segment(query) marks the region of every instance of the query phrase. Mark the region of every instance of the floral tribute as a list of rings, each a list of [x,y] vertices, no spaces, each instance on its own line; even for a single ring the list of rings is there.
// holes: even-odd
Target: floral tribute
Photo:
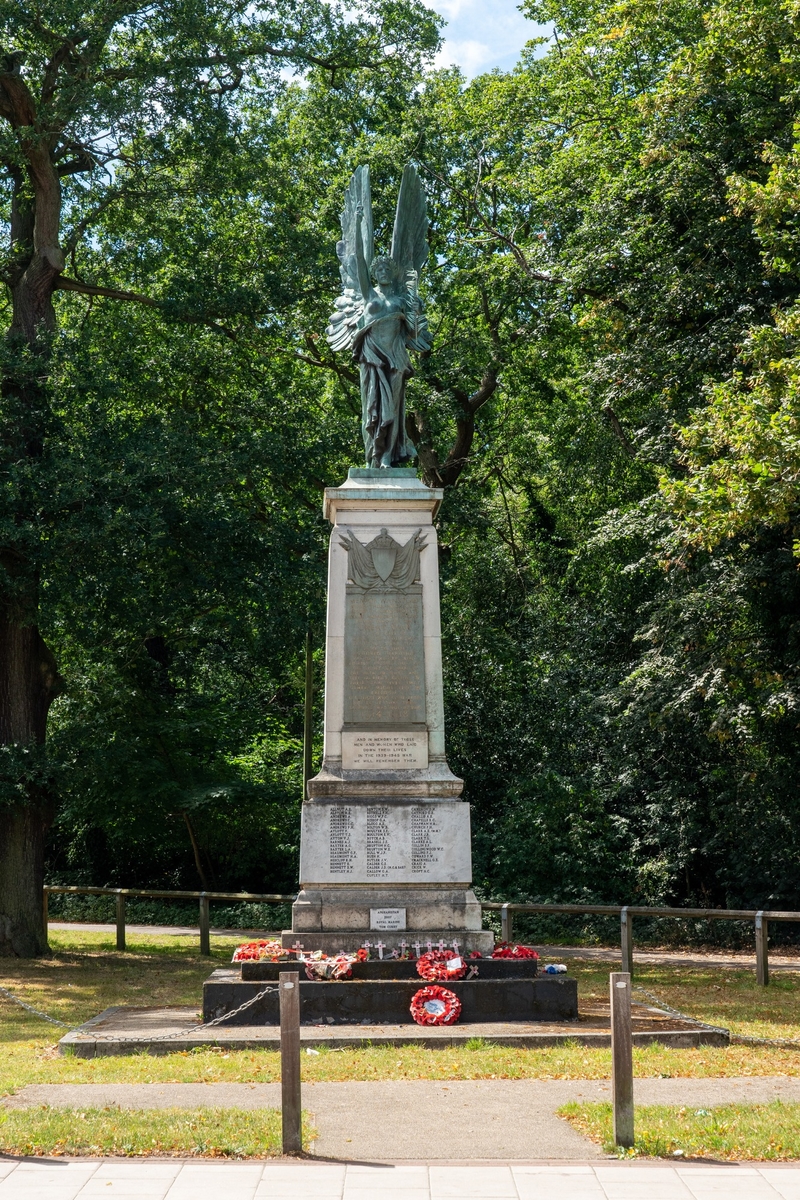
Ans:
[[[356,954],[341,954],[333,956],[328,956],[321,951],[317,951],[305,956],[304,961],[305,972],[308,979],[320,981],[331,980],[341,980],[351,978],[352,974],[352,962],[361,961]]]
[[[269,940],[258,940],[245,943],[237,947],[232,958],[232,962],[244,962],[279,961],[290,958],[294,955],[294,951],[286,950],[276,938]]]
[[[462,1007],[458,996],[450,990],[437,985],[431,985],[417,991],[412,998],[410,1006],[411,1015],[418,1025],[450,1025],[458,1021]]]
[[[537,952],[528,946],[512,944],[501,941],[496,944],[492,954],[492,958],[501,959],[529,959],[538,960],[539,956]]]
[[[422,979],[432,982],[436,982],[444,980],[457,980],[463,978],[467,970],[463,958],[450,951],[430,951],[417,959],[416,968],[419,975]]]

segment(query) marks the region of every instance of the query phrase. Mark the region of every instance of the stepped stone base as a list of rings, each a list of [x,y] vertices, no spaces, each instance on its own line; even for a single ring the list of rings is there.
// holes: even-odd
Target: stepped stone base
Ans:
[[[462,1004],[462,1021],[475,1023],[504,1021],[545,1022],[578,1019],[577,982],[563,975],[537,978],[477,979],[448,982],[447,987],[457,994]],[[300,978],[301,1024],[377,1024],[414,1025],[409,1009],[412,997],[425,983],[420,979],[372,980],[337,982],[306,981]],[[209,1021],[235,1009],[263,989],[263,982],[241,980],[239,970],[219,969],[203,984],[203,1020]],[[277,986],[259,1001],[230,1020],[226,1025],[279,1025],[279,999]]]

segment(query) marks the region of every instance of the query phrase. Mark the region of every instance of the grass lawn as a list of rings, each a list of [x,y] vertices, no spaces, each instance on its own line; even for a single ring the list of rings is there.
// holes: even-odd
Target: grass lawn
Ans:
[[[61,1109],[45,1107],[28,1110],[10,1110],[0,1117],[0,1148],[2,1152],[23,1155],[46,1156],[164,1156],[228,1158],[273,1157],[281,1154],[281,1117],[278,1109],[248,1110],[224,1108],[141,1110],[124,1110],[111,1106],[103,1109]],[[309,1144],[309,1131],[304,1130],[304,1146]]]
[[[800,1104],[775,1101],[768,1104],[718,1106],[710,1109],[660,1106],[636,1106],[634,1155],[679,1158],[701,1157],[726,1160],[787,1161],[800,1158]],[[580,1132],[602,1146],[606,1153],[618,1152],[613,1142],[611,1105],[570,1103],[558,1111]],[[625,1151],[619,1151],[620,1156],[629,1156]]]
[[[53,958],[42,960],[0,960],[0,983],[30,1004],[75,1026],[111,1005],[200,1005],[202,983],[212,968],[229,962],[235,938],[212,938],[212,960],[199,956],[196,939],[129,934],[129,951],[115,951],[113,929],[108,934],[77,931],[52,931]],[[246,1112],[214,1117],[209,1110],[172,1116],[156,1111],[119,1114],[115,1109],[84,1113],[43,1109],[7,1111],[0,1123],[0,1147],[13,1152],[110,1153],[237,1154],[242,1147],[259,1145],[258,1154],[274,1154],[273,1114]],[[277,1051],[230,1051],[214,1048],[152,1056],[146,1053],[88,1059],[59,1055],[56,1043],[61,1031],[26,1012],[0,995],[0,1098],[29,1083],[220,1082],[271,1082],[281,1078]],[[302,1057],[303,1078],[309,1081],[392,1079],[569,1078],[610,1078],[610,1051],[568,1043],[555,1048],[525,1049],[500,1047],[478,1040],[467,1047],[429,1050],[411,1046],[332,1050]],[[800,974],[778,975],[768,989],[757,988],[752,971],[714,967],[695,969],[642,966],[635,981],[680,1010],[742,1033],[785,1038],[800,1038]],[[656,1045],[634,1051],[634,1070],[639,1077],[670,1076],[695,1077],[800,1074],[800,1050],[774,1047],[671,1049]],[[608,966],[576,961],[569,969],[579,979],[579,994],[586,999],[607,997]]]

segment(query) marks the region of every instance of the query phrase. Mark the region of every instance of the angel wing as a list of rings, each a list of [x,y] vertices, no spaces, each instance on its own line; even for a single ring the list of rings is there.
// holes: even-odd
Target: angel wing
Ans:
[[[373,257],[373,227],[369,167],[364,165],[356,169],[345,192],[344,208],[340,218],[342,238],[337,244],[336,251],[339,259],[342,293],[335,302],[336,308],[330,319],[326,332],[327,340],[334,351],[352,348],[358,318],[362,311],[364,302],[359,281],[356,260],[356,231],[359,220],[365,260],[369,265]]]
[[[409,164],[404,168],[398,199],[392,241],[391,256],[400,268],[402,279],[411,269],[419,273],[428,256],[428,245],[427,241],[428,221],[425,195],[414,165]]]

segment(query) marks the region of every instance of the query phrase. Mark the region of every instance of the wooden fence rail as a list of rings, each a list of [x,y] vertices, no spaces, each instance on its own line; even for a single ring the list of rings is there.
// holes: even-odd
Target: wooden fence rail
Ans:
[[[617,916],[620,921],[620,939],[622,970],[633,977],[633,920],[634,916],[681,919],[728,920],[754,922],[757,984],[767,986],[769,982],[768,929],[769,921],[800,922],[800,912],[771,910],[698,909],[661,907],[568,904],[562,905],[524,903],[481,902],[482,911],[499,911],[501,919],[501,938],[510,943],[513,939],[513,913],[596,915]]]
[[[210,956],[210,901],[246,902],[255,903],[294,903],[296,895],[243,893],[206,891],[175,891],[152,889],[134,889],[46,885],[43,890],[43,917],[46,932],[48,923],[48,898],[51,893],[66,894],[107,895],[116,897],[116,948],[124,951],[126,947],[126,902],[128,898],[170,899],[175,900],[194,899],[199,902],[200,954]]]
[[[754,922],[757,983],[765,987],[769,983],[768,928],[771,921],[800,922],[800,912],[768,910],[698,909],[661,907],[572,904],[503,903],[505,902],[481,902],[483,912],[500,912],[502,940],[513,941],[513,917],[515,913],[545,914],[599,915],[614,916],[620,920],[620,938],[622,969],[633,977],[633,917],[742,921]],[[262,903],[293,903],[296,895],[203,891],[182,891],[46,885],[43,890],[43,910],[45,930],[48,922],[48,894],[110,895],[116,898],[116,947],[124,951],[126,943],[126,902],[128,898],[195,899],[199,905],[200,951],[204,955],[210,955],[210,901]]]

